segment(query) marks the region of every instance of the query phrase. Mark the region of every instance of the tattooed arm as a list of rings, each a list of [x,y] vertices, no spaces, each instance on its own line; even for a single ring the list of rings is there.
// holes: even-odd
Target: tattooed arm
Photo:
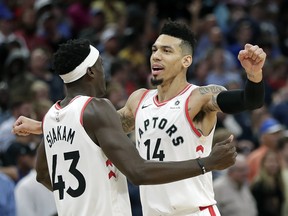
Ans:
[[[117,111],[120,117],[123,129],[125,133],[129,133],[133,131],[135,127],[135,115],[138,104],[143,94],[146,90],[147,89],[141,89],[137,90],[130,95],[124,107]]]
[[[221,111],[217,103],[217,96],[220,92],[227,91],[224,87],[216,85],[209,85],[207,86],[202,86],[198,88],[197,88],[192,92],[189,100],[188,109],[189,115],[191,120],[193,121],[194,125],[199,132],[204,135],[208,135],[211,131],[215,124],[217,119],[217,112]]]
[[[207,103],[204,103],[202,107],[202,111],[206,113],[212,112],[216,112],[221,111],[217,103],[217,97],[219,93],[226,90],[227,89],[222,86],[216,85],[210,85],[206,86],[203,86],[199,87],[199,91],[200,95],[204,98],[206,98],[206,100],[204,99],[205,102],[207,99]]]
[[[127,134],[133,131],[135,126],[135,121],[134,116],[130,109],[126,107],[126,104],[124,107],[117,111],[120,117],[121,123],[122,123],[122,127],[125,133],[127,133]]]

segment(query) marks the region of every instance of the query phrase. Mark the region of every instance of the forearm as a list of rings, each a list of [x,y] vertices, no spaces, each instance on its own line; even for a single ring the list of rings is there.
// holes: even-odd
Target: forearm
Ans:
[[[258,83],[247,80],[245,86],[244,90],[238,90],[224,91],[218,94],[217,99],[217,103],[222,112],[232,114],[244,111],[245,110],[251,110],[259,108],[264,105],[264,97],[265,93],[264,86],[264,81],[262,80]]]
[[[36,130],[34,131],[36,135],[37,133],[38,135],[43,133],[42,128],[42,122],[40,121],[36,121],[36,119],[34,123],[33,124],[33,128]]]
[[[171,182],[185,179],[203,174],[202,170],[196,160],[196,159],[192,160],[177,162],[165,162],[145,161],[143,166],[139,166],[132,168],[130,173],[125,174],[131,182],[136,185],[149,185],[162,184]],[[213,170],[207,163],[207,167],[205,166],[207,172]],[[203,157],[203,161],[205,160]]]

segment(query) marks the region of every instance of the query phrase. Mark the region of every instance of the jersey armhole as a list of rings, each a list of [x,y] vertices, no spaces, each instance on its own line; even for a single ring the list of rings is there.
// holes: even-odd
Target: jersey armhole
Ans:
[[[89,97],[84,104],[81,110],[80,119],[80,123],[83,127],[83,118],[84,112],[88,104],[93,98],[94,97]]]
[[[134,117],[136,117],[136,115],[138,111],[140,105],[144,98],[150,90],[148,88],[143,94],[140,99],[136,109]]]
[[[185,102],[185,114],[188,121],[191,127],[195,134],[199,137],[201,137],[201,134],[195,127],[192,120],[191,119],[189,115],[188,107],[190,96],[191,98],[191,95],[192,91],[187,98]]]

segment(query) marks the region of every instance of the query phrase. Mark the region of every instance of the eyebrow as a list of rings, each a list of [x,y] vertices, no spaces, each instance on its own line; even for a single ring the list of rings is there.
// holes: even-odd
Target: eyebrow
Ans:
[[[165,48],[164,49],[166,48],[173,49],[173,47],[168,45],[160,45],[158,46],[154,44],[152,45],[152,49],[153,47],[158,48],[163,48],[161,49]]]

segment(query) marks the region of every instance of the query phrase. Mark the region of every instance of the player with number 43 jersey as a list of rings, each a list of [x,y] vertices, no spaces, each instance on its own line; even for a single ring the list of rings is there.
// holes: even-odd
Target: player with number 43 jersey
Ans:
[[[82,118],[83,112],[89,102],[93,98],[85,96],[80,96],[74,98],[67,107],[62,108],[57,102],[48,112],[43,121],[43,130],[46,143],[45,148],[49,170],[53,187],[53,191],[59,215],[88,215],[93,212],[99,215],[131,215],[129,198],[126,178],[112,163],[105,155],[99,146],[95,144],[87,134],[83,126]],[[79,203],[83,202],[83,208],[79,208],[79,205],[71,205],[77,197]]]

